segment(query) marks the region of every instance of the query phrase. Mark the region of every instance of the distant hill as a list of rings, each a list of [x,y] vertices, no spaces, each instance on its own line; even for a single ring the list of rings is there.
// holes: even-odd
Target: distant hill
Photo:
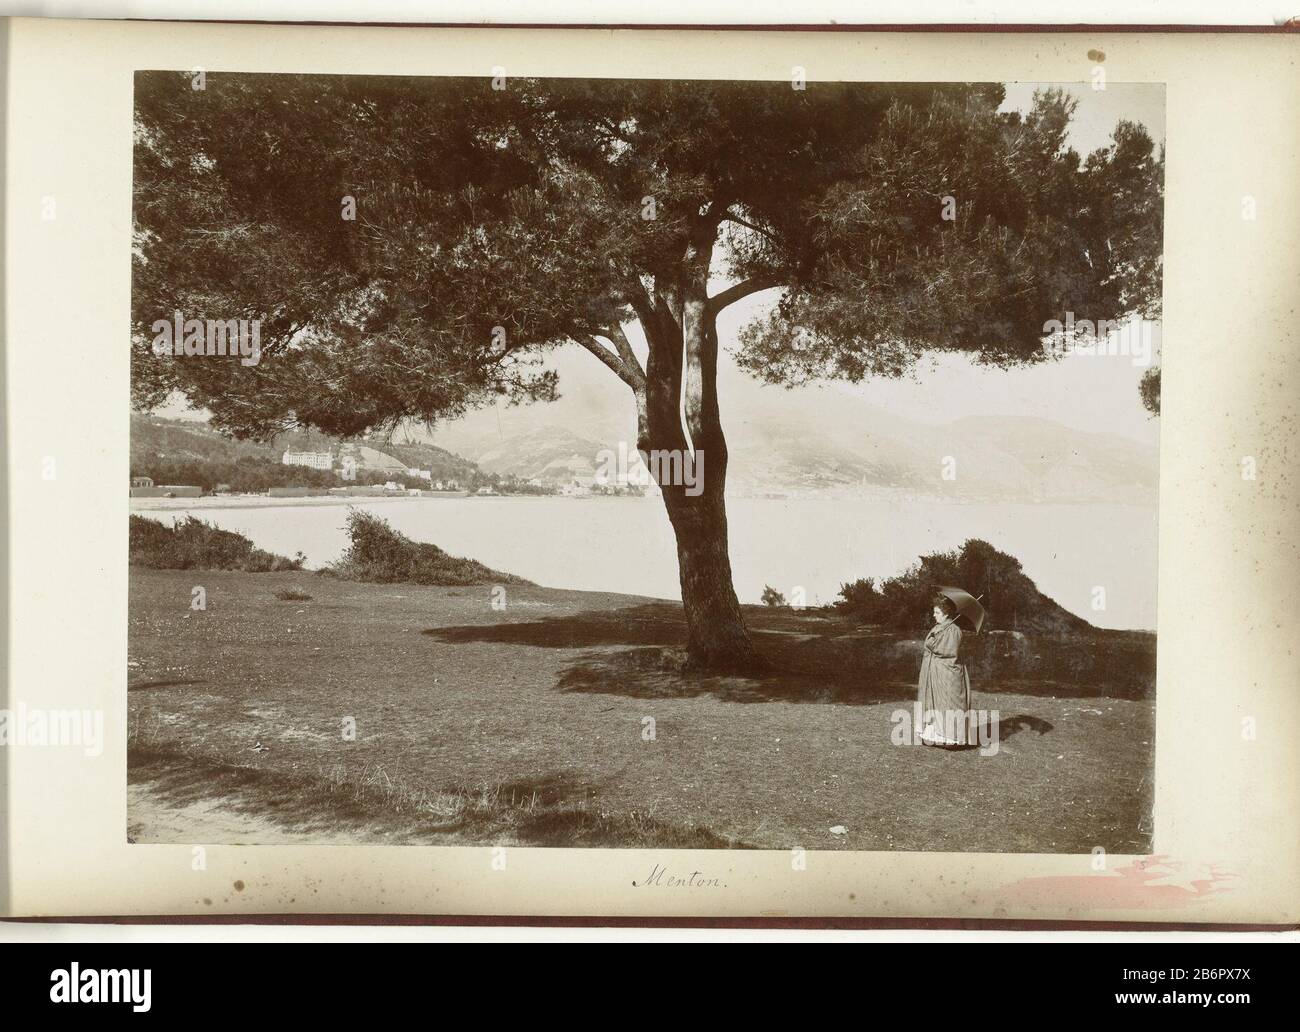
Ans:
[[[727,431],[730,450],[728,493],[738,497],[771,494],[838,495],[889,489],[968,500],[1153,504],[1159,483],[1157,449],[1115,434],[1079,431],[1040,417],[970,416],[944,424],[925,423],[827,395],[822,418],[748,419],[738,410]],[[472,431],[457,422],[438,426],[433,443],[412,431],[397,435],[403,443],[340,439],[309,431],[286,432],[267,443],[230,440],[202,422],[133,415],[131,440],[132,474],[151,475],[161,457],[170,463],[196,461],[226,463],[255,459],[278,463],[285,449],[319,451],[350,443],[366,449],[367,467],[377,473],[409,467],[432,470],[433,479],[478,485],[495,477],[542,478],[548,468],[595,465],[602,450],[617,452],[620,442],[596,428],[581,432],[545,421],[545,409],[536,410],[540,425],[515,433]],[[946,457],[955,463],[956,479],[941,479]]]
[[[576,455],[594,467],[600,452],[605,449],[616,450],[616,444],[603,443],[558,426],[547,424],[522,433],[507,435],[467,435],[454,427],[438,428],[437,437],[452,447],[471,450],[478,467],[486,472],[502,475],[512,475],[524,479],[541,476],[547,467],[567,464]]]
[[[270,459],[274,450],[268,444],[228,439],[214,432],[204,423],[182,420],[170,420],[132,414],[131,421],[130,448],[132,471],[159,458],[180,460],[235,461],[241,458]],[[277,460],[284,449],[274,455]]]
[[[917,493],[978,500],[1058,502],[1154,502],[1158,484],[1158,452],[1119,435],[1077,431],[1046,419],[1019,417],[968,417],[942,425],[902,419],[877,411],[860,409],[823,420],[746,425],[744,434],[732,434],[731,465],[732,489],[739,493],[798,491],[842,492],[865,487],[889,487]],[[943,480],[944,463],[950,459],[955,479]]]
[[[144,475],[161,464],[176,467],[195,462],[227,465],[241,462],[258,461],[280,464],[284,450],[309,451],[337,450],[345,443],[358,445],[367,469],[382,471],[412,467],[431,470],[433,480],[455,480],[467,485],[485,479],[476,464],[440,447],[425,443],[388,445],[373,441],[345,440],[310,431],[292,431],[277,436],[268,442],[239,441],[222,435],[203,422],[171,419],[133,414],[131,421],[131,465],[133,474]]]
[[[774,494],[849,494],[886,489],[971,500],[1103,503],[1154,503],[1158,484],[1157,450],[1116,434],[1078,431],[1047,419],[993,416],[968,417],[944,424],[925,423],[828,396],[822,419],[749,420],[738,410],[728,426],[730,461],[727,492],[735,497]],[[545,422],[525,432],[507,434],[474,432],[454,423],[437,428],[434,439],[477,462],[485,471],[528,478],[541,475],[549,464],[569,462],[576,455],[594,464],[601,450],[617,451],[619,442]],[[956,478],[942,479],[945,459],[952,457]]]
[[[1124,500],[1133,495],[1154,502],[1158,484],[1158,451],[1115,434],[1077,431],[1045,419],[1021,417],[967,417],[948,425],[956,437],[978,441],[991,453],[1003,456],[1016,463],[1015,478],[1033,494],[1046,500]]]

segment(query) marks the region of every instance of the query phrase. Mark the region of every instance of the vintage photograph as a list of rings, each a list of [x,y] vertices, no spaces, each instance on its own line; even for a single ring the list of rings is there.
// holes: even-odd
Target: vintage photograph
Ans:
[[[1152,852],[1165,117],[1162,84],[1109,82],[1099,61],[1090,82],[813,82],[802,67],[778,81],[558,78],[373,76],[142,70],[134,75],[129,528],[127,840],[132,843],[325,844],[1143,854]]]

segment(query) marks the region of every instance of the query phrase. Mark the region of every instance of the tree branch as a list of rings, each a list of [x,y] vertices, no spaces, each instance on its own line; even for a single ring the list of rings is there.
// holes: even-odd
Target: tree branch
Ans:
[[[632,348],[626,336],[620,323],[614,322],[604,333],[614,345],[625,369],[637,383],[633,386],[644,386],[645,380],[645,373]]]
[[[723,214],[721,221],[728,221],[763,235],[774,243],[778,243],[776,236],[768,230],[762,227],[748,221],[729,211]]]
[[[757,275],[734,285],[708,299],[708,313],[715,315],[727,306],[752,294],[768,289],[784,285],[783,278],[773,274]]]
[[[575,334],[571,339],[595,356],[624,382],[635,391],[639,388],[638,381],[634,373],[625,367],[623,360],[600,343],[595,336],[588,334]]]

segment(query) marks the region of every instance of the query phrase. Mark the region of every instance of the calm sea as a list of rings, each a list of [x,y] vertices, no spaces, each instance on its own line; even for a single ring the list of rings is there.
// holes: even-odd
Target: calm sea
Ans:
[[[742,602],[757,602],[766,584],[812,605],[833,601],[841,584],[864,576],[885,577],[901,572],[922,553],[955,548],[968,538],[981,538],[1020,559],[1025,573],[1062,606],[1102,627],[1154,630],[1156,621],[1157,516],[1155,507],[949,503],[920,500],[729,499],[730,549],[735,585]],[[680,598],[673,536],[658,498],[479,497],[354,501],[355,507],[379,514],[405,535],[550,587],[611,591],[674,599]],[[258,547],[288,556],[302,550],[313,568],[336,559],[347,546],[345,505],[276,506],[176,509],[140,513],[164,521],[191,513],[218,526],[247,535]],[[1105,610],[1092,608],[1097,588],[1104,589]]]

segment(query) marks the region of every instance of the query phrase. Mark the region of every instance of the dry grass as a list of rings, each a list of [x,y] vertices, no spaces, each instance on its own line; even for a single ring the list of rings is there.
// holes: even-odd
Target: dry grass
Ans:
[[[761,677],[708,677],[682,670],[680,606],[642,599],[513,585],[504,611],[493,609],[491,588],[366,584],[319,577],[311,605],[289,606],[270,597],[266,588],[291,588],[301,574],[132,570],[130,625],[130,778],[166,805],[216,799],[231,812],[267,816],[285,827],[384,842],[676,847],[721,846],[1071,852],[1140,852],[1149,848],[1154,704],[1134,677],[1106,684],[1106,669],[1128,650],[1141,659],[1154,645],[1130,636],[1067,648],[1034,650],[1021,661],[989,653],[974,705],[1001,711],[1003,739],[996,757],[891,746],[891,715],[914,699],[915,643],[829,615],[753,607],[746,611],[772,669]],[[189,613],[191,584],[207,587],[208,611]],[[1099,666],[1079,666],[1088,650],[1105,654]],[[349,717],[356,725],[352,741],[342,732]]]
[[[376,832],[383,838],[410,844],[507,844],[660,848],[744,848],[746,843],[719,837],[702,827],[679,827],[659,821],[653,812],[613,812],[591,797],[572,798],[543,782],[481,784],[442,790],[427,789],[377,763],[317,762],[309,771],[265,772],[256,767],[223,765],[137,743],[132,746],[132,782],[147,784],[159,803],[179,807],[218,796],[233,812],[268,817],[296,832],[351,830],[360,837]]]

